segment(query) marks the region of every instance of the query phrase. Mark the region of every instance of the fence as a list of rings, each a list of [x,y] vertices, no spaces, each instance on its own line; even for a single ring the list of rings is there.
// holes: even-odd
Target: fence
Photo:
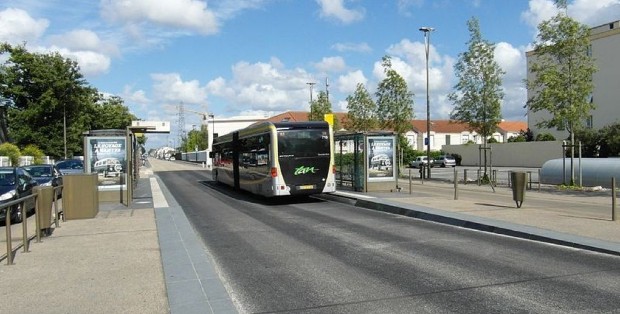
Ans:
[[[43,229],[41,216],[46,217],[42,211],[43,206],[51,205],[53,221],[48,222],[53,223],[56,228],[60,227],[59,219],[61,212],[58,206],[58,196],[62,194],[62,190],[63,186],[56,186],[53,192],[52,204],[42,204],[42,197],[37,193],[8,202],[4,203],[0,206],[0,210],[6,209],[6,218],[4,222],[4,226],[0,225],[4,230],[4,239],[0,233],[0,245],[0,250],[7,249],[0,257],[0,261],[6,260],[7,265],[12,265],[17,251],[22,248],[24,252],[29,252],[30,248],[30,242],[35,238],[37,243],[41,241],[41,237],[50,235],[50,231],[47,227]],[[12,224],[11,219],[11,212],[19,206],[21,212],[22,221]],[[35,208],[34,215],[28,216],[28,210],[25,205],[26,202],[32,199],[33,197],[35,201]],[[17,229],[21,226],[21,231]]]

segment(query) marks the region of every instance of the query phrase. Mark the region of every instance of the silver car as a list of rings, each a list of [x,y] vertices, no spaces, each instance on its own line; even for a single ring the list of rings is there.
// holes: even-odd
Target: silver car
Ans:
[[[441,167],[455,167],[456,165],[456,161],[453,156],[445,155],[444,156],[440,156],[437,158],[433,160],[433,165]]]

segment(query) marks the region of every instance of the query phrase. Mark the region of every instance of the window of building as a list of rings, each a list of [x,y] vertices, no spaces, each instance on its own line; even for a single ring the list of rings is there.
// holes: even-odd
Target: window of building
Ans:
[[[590,129],[593,128],[593,117],[594,116],[590,115],[586,118],[585,124],[587,129],[588,128]]]

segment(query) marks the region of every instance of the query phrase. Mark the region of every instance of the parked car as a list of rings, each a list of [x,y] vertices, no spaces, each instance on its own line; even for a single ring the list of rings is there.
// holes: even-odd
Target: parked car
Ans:
[[[13,200],[32,195],[34,187],[38,185],[37,181],[32,177],[28,171],[21,167],[0,167],[0,204],[7,203]],[[11,222],[14,223],[20,222],[23,220],[21,208],[21,204],[16,204],[11,209]],[[30,198],[23,203],[27,210],[27,215],[34,213],[35,207],[35,198]],[[6,220],[7,212],[7,208],[2,208],[0,211],[0,222],[4,223]]]
[[[84,163],[82,160],[78,159],[68,159],[66,160],[58,161],[55,165],[61,173],[63,175],[65,175],[75,173],[84,173]]]
[[[417,156],[414,161],[410,162],[410,166],[414,168],[419,168],[423,165],[427,165],[428,164],[427,157],[425,156]],[[433,161],[431,158],[431,168],[433,165]]]
[[[454,158],[454,157],[447,155],[442,155],[444,156],[439,156],[438,158],[433,160],[433,165],[443,167],[455,167],[456,165],[456,161]]]
[[[38,183],[39,186],[57,186],[62,185],[62,175],[56,165],[43,164],[41,165],[35,165],[23,166],[24,169],[27,170]]]

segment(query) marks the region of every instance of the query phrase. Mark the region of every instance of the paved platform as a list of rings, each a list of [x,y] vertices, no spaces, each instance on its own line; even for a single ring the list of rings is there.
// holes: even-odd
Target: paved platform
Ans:
[[[214,264],[179,206],[157,177],[157,171],[195,169],[201,166],[164,161],[151,160],[152,168],[145,168],[129,208],[119,204],[102,204],[98,215],[94,219],[71,220],[63,223],[40,243],[32,243],[29,253],[17,252],[14,265],[7,266],[5,261],[0,262],[0,313],[237,313],[234,304],[217,274]],[[620,222],[612,220],[611,191],[576,192],[562,191],[548,187],[541,190],[527,190],[522,208],[517,208],[509,188],[497,187],[494,192],[489,186],[461,185],[456,188],[451,183],[435,181],[416,181],[409,184],[405,181],[400,192],[384,192],[362,193],[343,190],[321,198],[350,204],[364,210],[377,210],[471,228],[613,254],[620,255]]]

